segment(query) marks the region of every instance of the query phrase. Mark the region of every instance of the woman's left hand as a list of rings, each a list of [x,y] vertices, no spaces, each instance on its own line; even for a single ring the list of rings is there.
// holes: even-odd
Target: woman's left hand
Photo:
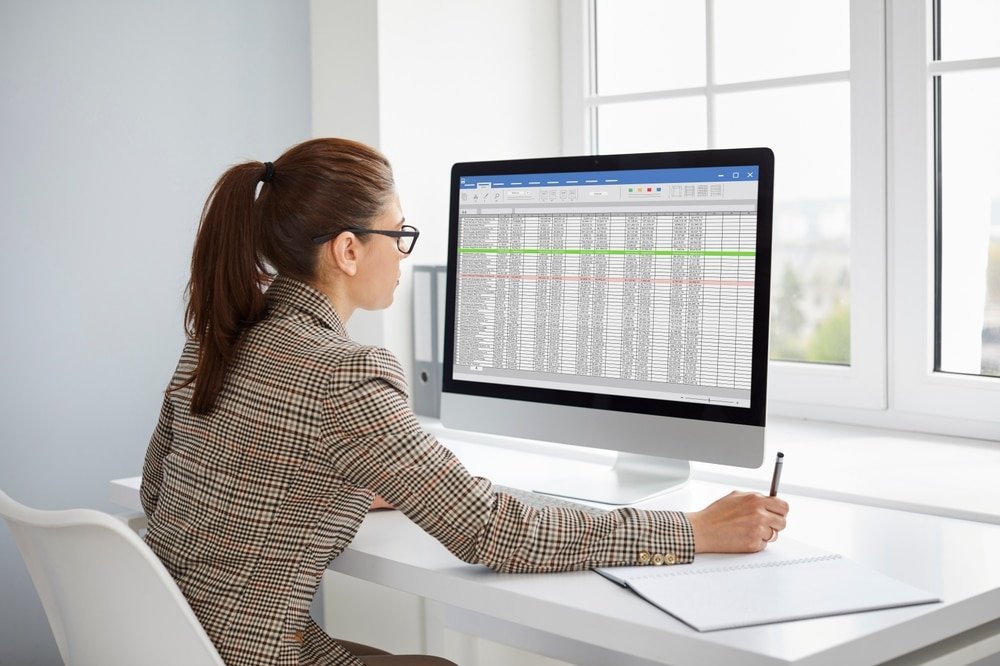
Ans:
[[[372,511],[377,510],[394,509],[395,507],[379,495],[375,494],[372,503],[369,510]]]

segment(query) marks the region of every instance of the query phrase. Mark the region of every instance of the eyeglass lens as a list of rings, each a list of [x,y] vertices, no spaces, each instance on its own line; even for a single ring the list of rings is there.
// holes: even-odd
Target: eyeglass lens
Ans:
[[[407,254],[411,253],[414,247],[417,238],[416,234],[411,236],[401,236],[397,238],[397,246],[400,252]],[[408,225],[404,225],[400,229],[405,232],[415,232],[417,231],[415,227]]]

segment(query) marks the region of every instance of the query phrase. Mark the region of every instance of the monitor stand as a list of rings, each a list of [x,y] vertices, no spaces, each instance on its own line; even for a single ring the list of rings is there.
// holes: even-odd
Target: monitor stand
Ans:
[[[686,485],[691,475],[689,461],[637,454],[618,452],[616,462],[612,467],[597,471],[573,476],[543,480],[535,484],[534,492],[558,496],[570,499],[590,501],[613,505],[623,505],[632,504],[666,492],[679,489]]]

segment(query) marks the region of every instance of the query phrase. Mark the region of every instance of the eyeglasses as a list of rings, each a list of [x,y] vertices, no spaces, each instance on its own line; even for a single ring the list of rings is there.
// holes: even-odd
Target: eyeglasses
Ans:
[[[398,250],[404,254],[410,254],[413,250],[420,233],[418,229],[410,225],[403,225],[399,231],[362,228],[350,228],[322,235],[316,236],[311,239],[314,244],[320,245],[334,238],[344,232],[351,232],[357,235],[370,234],[376,234],[395,238]]]

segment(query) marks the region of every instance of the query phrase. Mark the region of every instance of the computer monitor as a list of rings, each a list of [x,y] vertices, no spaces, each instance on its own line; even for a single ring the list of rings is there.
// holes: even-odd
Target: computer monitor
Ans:
[[[554,478],[532,490],[611,504],[631,503],[686,483],[692,460],[748,467],[761,466],[764,449],[774,154],[767,148],[751,148],[458,163],[452,168],[441,407],[441,420],[446,427],[618,451],[617,464],[592,478]]]

